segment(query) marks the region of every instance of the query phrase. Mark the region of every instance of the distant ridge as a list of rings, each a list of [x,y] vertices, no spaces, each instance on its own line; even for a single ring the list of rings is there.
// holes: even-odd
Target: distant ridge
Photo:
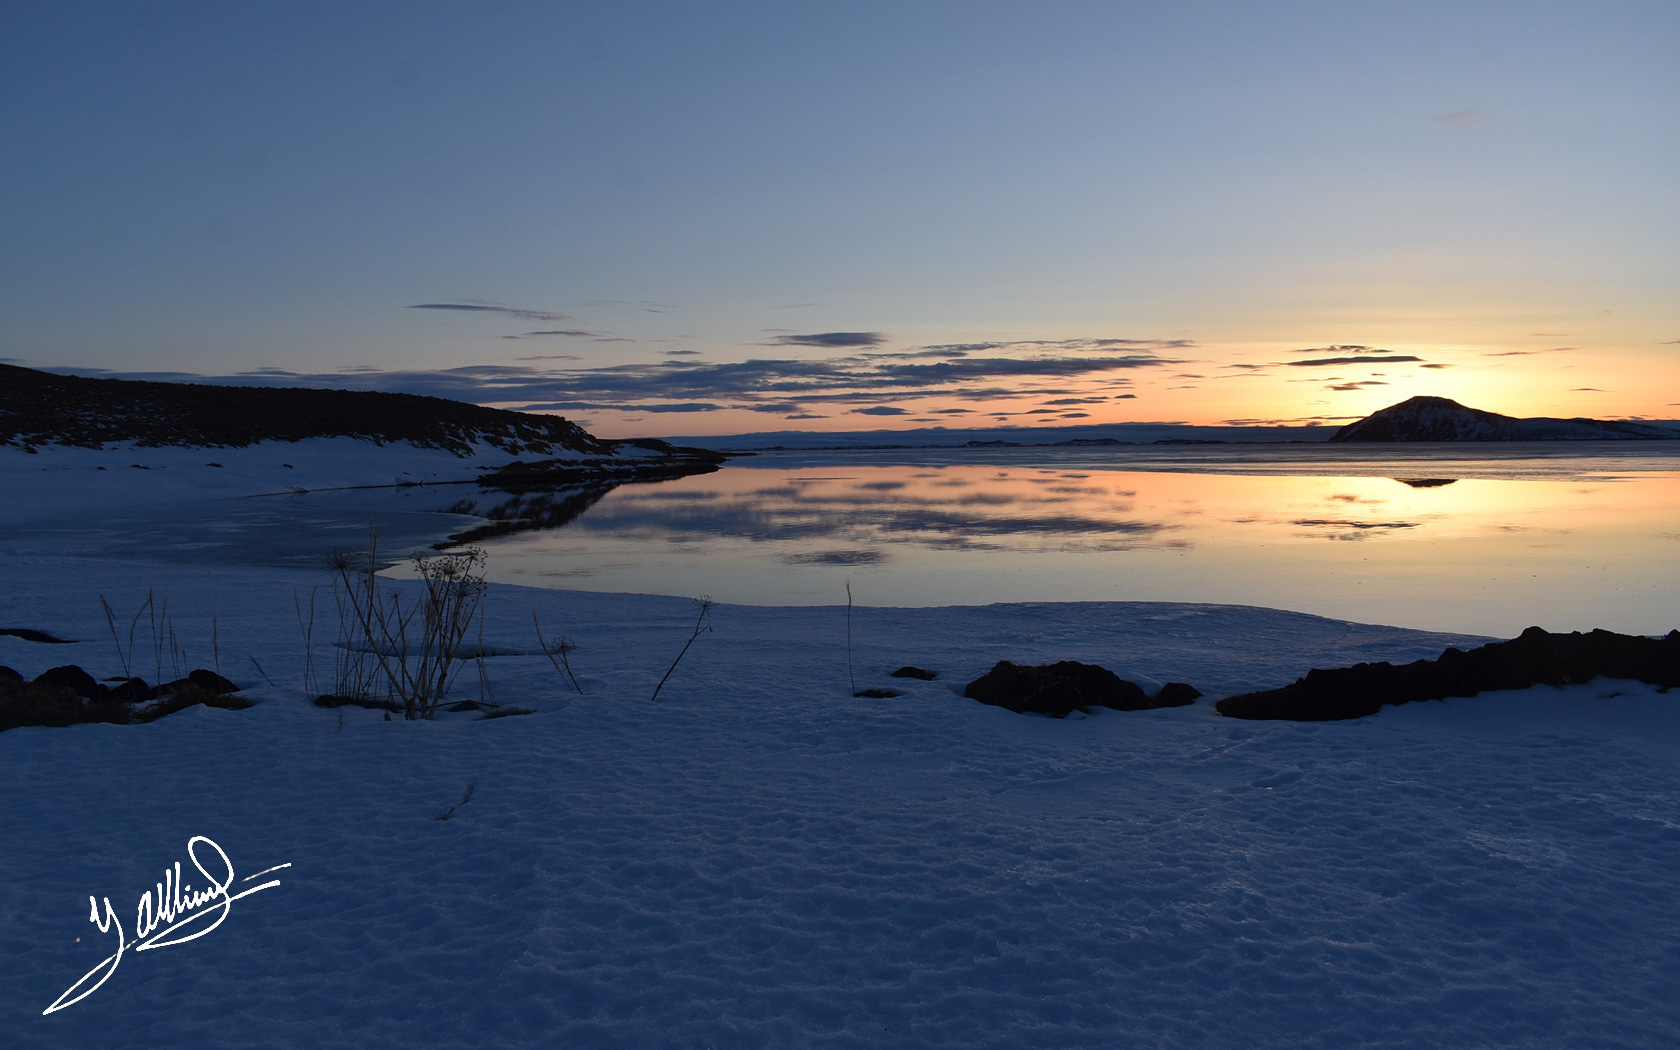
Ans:
[[[1653,424],[1573,418],[1563,419],[1544,417],[1519,418],[1471,408],[1442,397],[1416,396],[1341,428],[1329,440],[1333,442],[1512,441],[1587,440],[1647,440],[1680,439],[1680,430]]]
[[[392,393],[279,387],[250,387],[73,377],[0,363],[0,444],[25,448],[51,444],[91,447],[131,441],[144,446],[195,446],[244,447],[265,440],[292,442],[315,437],[354,437],[380,443],[401,441],[467,456],[481,443],[509,453],[546,455],[563,452],[612,457],[625,442],[601,441],[565,418],[499,410],[434,397]],[[638,442],[639,447],[651,449],[664,442]]]

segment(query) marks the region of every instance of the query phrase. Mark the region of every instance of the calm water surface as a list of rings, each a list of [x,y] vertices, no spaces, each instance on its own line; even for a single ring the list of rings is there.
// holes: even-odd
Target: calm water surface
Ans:
[[[848,581],[859,605],[908,606],[1054,600],[1152,600],[1250,604],[1400,626],[1509,636],[1529,625],[1658,633],[1680,625],[1680,442],[1596,442],[1519,445],[1340,446],[1312,445],[906,450],[775,454],[735,460],[716,473],[667,482],[514,497],[469,485],[323,491],[272,497],[214,500],[98,516],[53,514],[0,535],[0,553],[42,551],[187,561],[320,567],[333,546],[365,546],[370,517],[380,525],[383,551],[395,553],[477,529],[493,580],[545,587],[687,595],[750,604],[843,604]]]
[[[563,528],[488,540],[492,578],[536,586],[697,595],[750,604],[840,604],[849,581],[858,604],[908,606],[1048,600],[1161,600],[1262,605],[1412,627],[1509,635],[1534,622],[1557,630],[1602,626],[1650,634],[1680,625],[1680,460],[1669,442],[1588,454],[1547,447],[1432,446],[1376,455],[1368,448],[1006,450],[767,455],[736,461],[714,474],[614,489]]]

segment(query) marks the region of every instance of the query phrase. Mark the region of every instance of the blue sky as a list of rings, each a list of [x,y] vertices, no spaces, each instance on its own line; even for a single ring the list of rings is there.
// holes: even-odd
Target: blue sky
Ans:
[[[1425,391],[1513,413],[1680,416],[1680,61],[1680,6],[1671,2],[1191,3],[942,3],[16,4],[0,15],[0,355],[23,364],[125,374],[180,373],[421,390],[507,405],[548,405],[609,435],[926,424],[1348,418]]]

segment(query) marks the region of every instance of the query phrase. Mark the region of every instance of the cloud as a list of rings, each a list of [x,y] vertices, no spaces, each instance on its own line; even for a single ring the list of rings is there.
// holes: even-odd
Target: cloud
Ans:
[[[1604,392],[1599,388],[1581,387],[1579,388],[1571,388],[1573,392]]]
[[[1525,356],[1575,351],[1581,349],[1577,347],[1556,347],[1547,349],[1533,350],[1520,350],[1497,352],[1484,352],[1482,356],[1496,357]]]
[[[939,400],[969,404],[1017,399],[1088,398],[1093,383],[1114,391],[1131,384],[1124,373],[1185,363],[1147,351],[1078,356],[1042,351],[1021,356],[927,356],[928,347],[915,347],[901,353],[873,352],[811,358],[711,362],[694,355],[662,355],[658,360],[597,367],[566,367],[562,361],[472,365],[439,370],[393,371],[352,367],[332,373],[303,373],[267,368],[219,378],[187,374],[143,377],[247,385],[301,386],[411,393],[482,404],[543,406],[543,410],[612,410],[628,412],[692,412],[724,409],[802,412],[828,405],[862,408],[919,401],[903,411],[926,415]],[[1054,348],[1062,344],[1047,341],[1025,345]],[[1131,393],[1112,393],[1108,398],[1131,398]]]
[[[1082,351],[1123,349],[1161,350],[1190,348],[1196,345],[1193,341],[1182,339],[1076,338],[1061,340],[1025,340],[929,345],[925,350],[964,353],[1005,351],[1041,351],[1045,350]]]
[[[936,409],[932,411],[936,414],[945,414],[949,415],[962,414],[973,414],[975,410],[969,408],[957,407],[952,408]]]
[[[542,331],[534,331],[521,334],[499,336],[503,339],[518,340],[540,337],[551,337],[555,336],[570,337],[586,337],[599,338],[599,334],[581,330],[546,330]]]
[[[849,410],[853,414],[884,416],[890,416],[907,414],[905,409],[892,406],[875,406]]]
[[[784,418],[792,420],[818,419],[831,418],[825,415],[809,413],[799,413],[785,416]]]
[[[676,350],[664,350],[658,352],[665,356],[703,356],[702,352],[690,349],[680,349]]]
[[[1367,386],[1390,385],[1386,381],[1378,380],[1365,380],[1329,385],[1325,389],[1342,392],[1357,391]]]
[[[1326,415],[1271,419],[1255,418],[1221,420],[1225,425],[1238,426],[1317,426],[1329,423],[1339,424],[1364,418],[1359,416],[1349,415],[1330,416]]]
[[[1353,356],[1336,357],[1284,362],[1287,366],[1298,367],[1312,367],[1335,366],[1351,364],[1366,364],[1412,362],[1422,362],[1424,359],[1411,355],[1387,355],[1379,359]]]
[[[535,355],[517,358],[517,360],[524,361],[553,360],[581,360],[582,358],[577,355]]]
[[[406,308],[415,309],[483,313],[491,313],[538,321],[557,321],[567,319],[568,315],[546,311],[523,309],[499,305],[472,303],[423,303],[410,305]]]
[[[1109,399],[1106,397],[1067,397],[1046,401],[1042,403],[1051,406],[1091,404],[1099,404],[1104,403]]]
[[[1138,396],[1133,393],[1125,393],[1123,394],[1115,395],[1115,399],[1134,399]]]
[[[627,410],[633,410],[638,412],[677,413],[706,412],[722,410],[725,406],[712,403],[680,403],[623,405],[578,401],[554,401],[523,405],[513,410],[520,411]]]
[[[1432,118],[1435,122],[1459,126],[1475,126],[1484,124],[1488,121],[1486,115],[1480,111],[1472,109],[1462,109],[1436,115]]]
[[[778,336],[766,345],[789,346],[797,345],[825,348],[846,348],[878,346],[886,342],[887,336],[881,333],[869,332],[831,332],[800,335],[790,335]]]
[[[1451,363],[1431,363],[1427,362],[1419,365],[1420,368],[1427,369],[1442,369],[1454,367]]]
[[[1356,344],[1337,344],[1320,347],[1297,349],[1294,353],[1323,354],[1372,354],[1385,355],[1393,353],[1386,349]]]

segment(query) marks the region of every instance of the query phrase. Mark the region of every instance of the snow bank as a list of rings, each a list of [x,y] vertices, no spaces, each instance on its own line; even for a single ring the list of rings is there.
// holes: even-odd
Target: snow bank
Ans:
[[[1679,1032],[1679,711],[1650,688],[1611,682],[1393,709],[1357,722],[1307,725],[1220,720],[1210,705],[1059,721],[1015,715],[956,695],[996,658],[1091,660],[1145,683],[1187,679],[1211,695],[1284,683],[1313,663],[1412,659],[1467,640],[1246,608],[1155,604],[1045,604],[853,612],[857,684],[899,687],[902,698],[869,702],[848,696],[844,609],[722,607],[654,705],[645,701],[694,622],[683,599],[493,588],[485,641],[512,654],[487,661],[496,698],[537,708],[537,714],[491,721],[385,722],[377,712],[317,710],[302,699],[303,645],[292,605],[322,574],[40,557],[14,559],[0,618],[83,640],[54,648],[0,637],[0,660],[30,673],[60,662],[112,665],[97,594],[126,611],[157,585],[193,658],[206,659],[211,616],[221,632],[221,666],[265,703],[247,712],[192,710],[148,726],[16,730],[0,735],[11,803],[0,811],[0,1026],[10,1047],[241,1045],[259,1047],[1254,1047],[1671,1046]],[[87,919],[89,893],[109,897],[122,921],[197,834],[219,843],[242,876],[285,862],[281,886],[238,902],[221,928],[196,941],[124,958],[109,981],[81,1003],[43,1018],[40,1012],[113,948]],[[585,696],[573,695],[535,649],[530,614],[573,638]],[[933,683],[887,678],[903,662],[939,670]]]

